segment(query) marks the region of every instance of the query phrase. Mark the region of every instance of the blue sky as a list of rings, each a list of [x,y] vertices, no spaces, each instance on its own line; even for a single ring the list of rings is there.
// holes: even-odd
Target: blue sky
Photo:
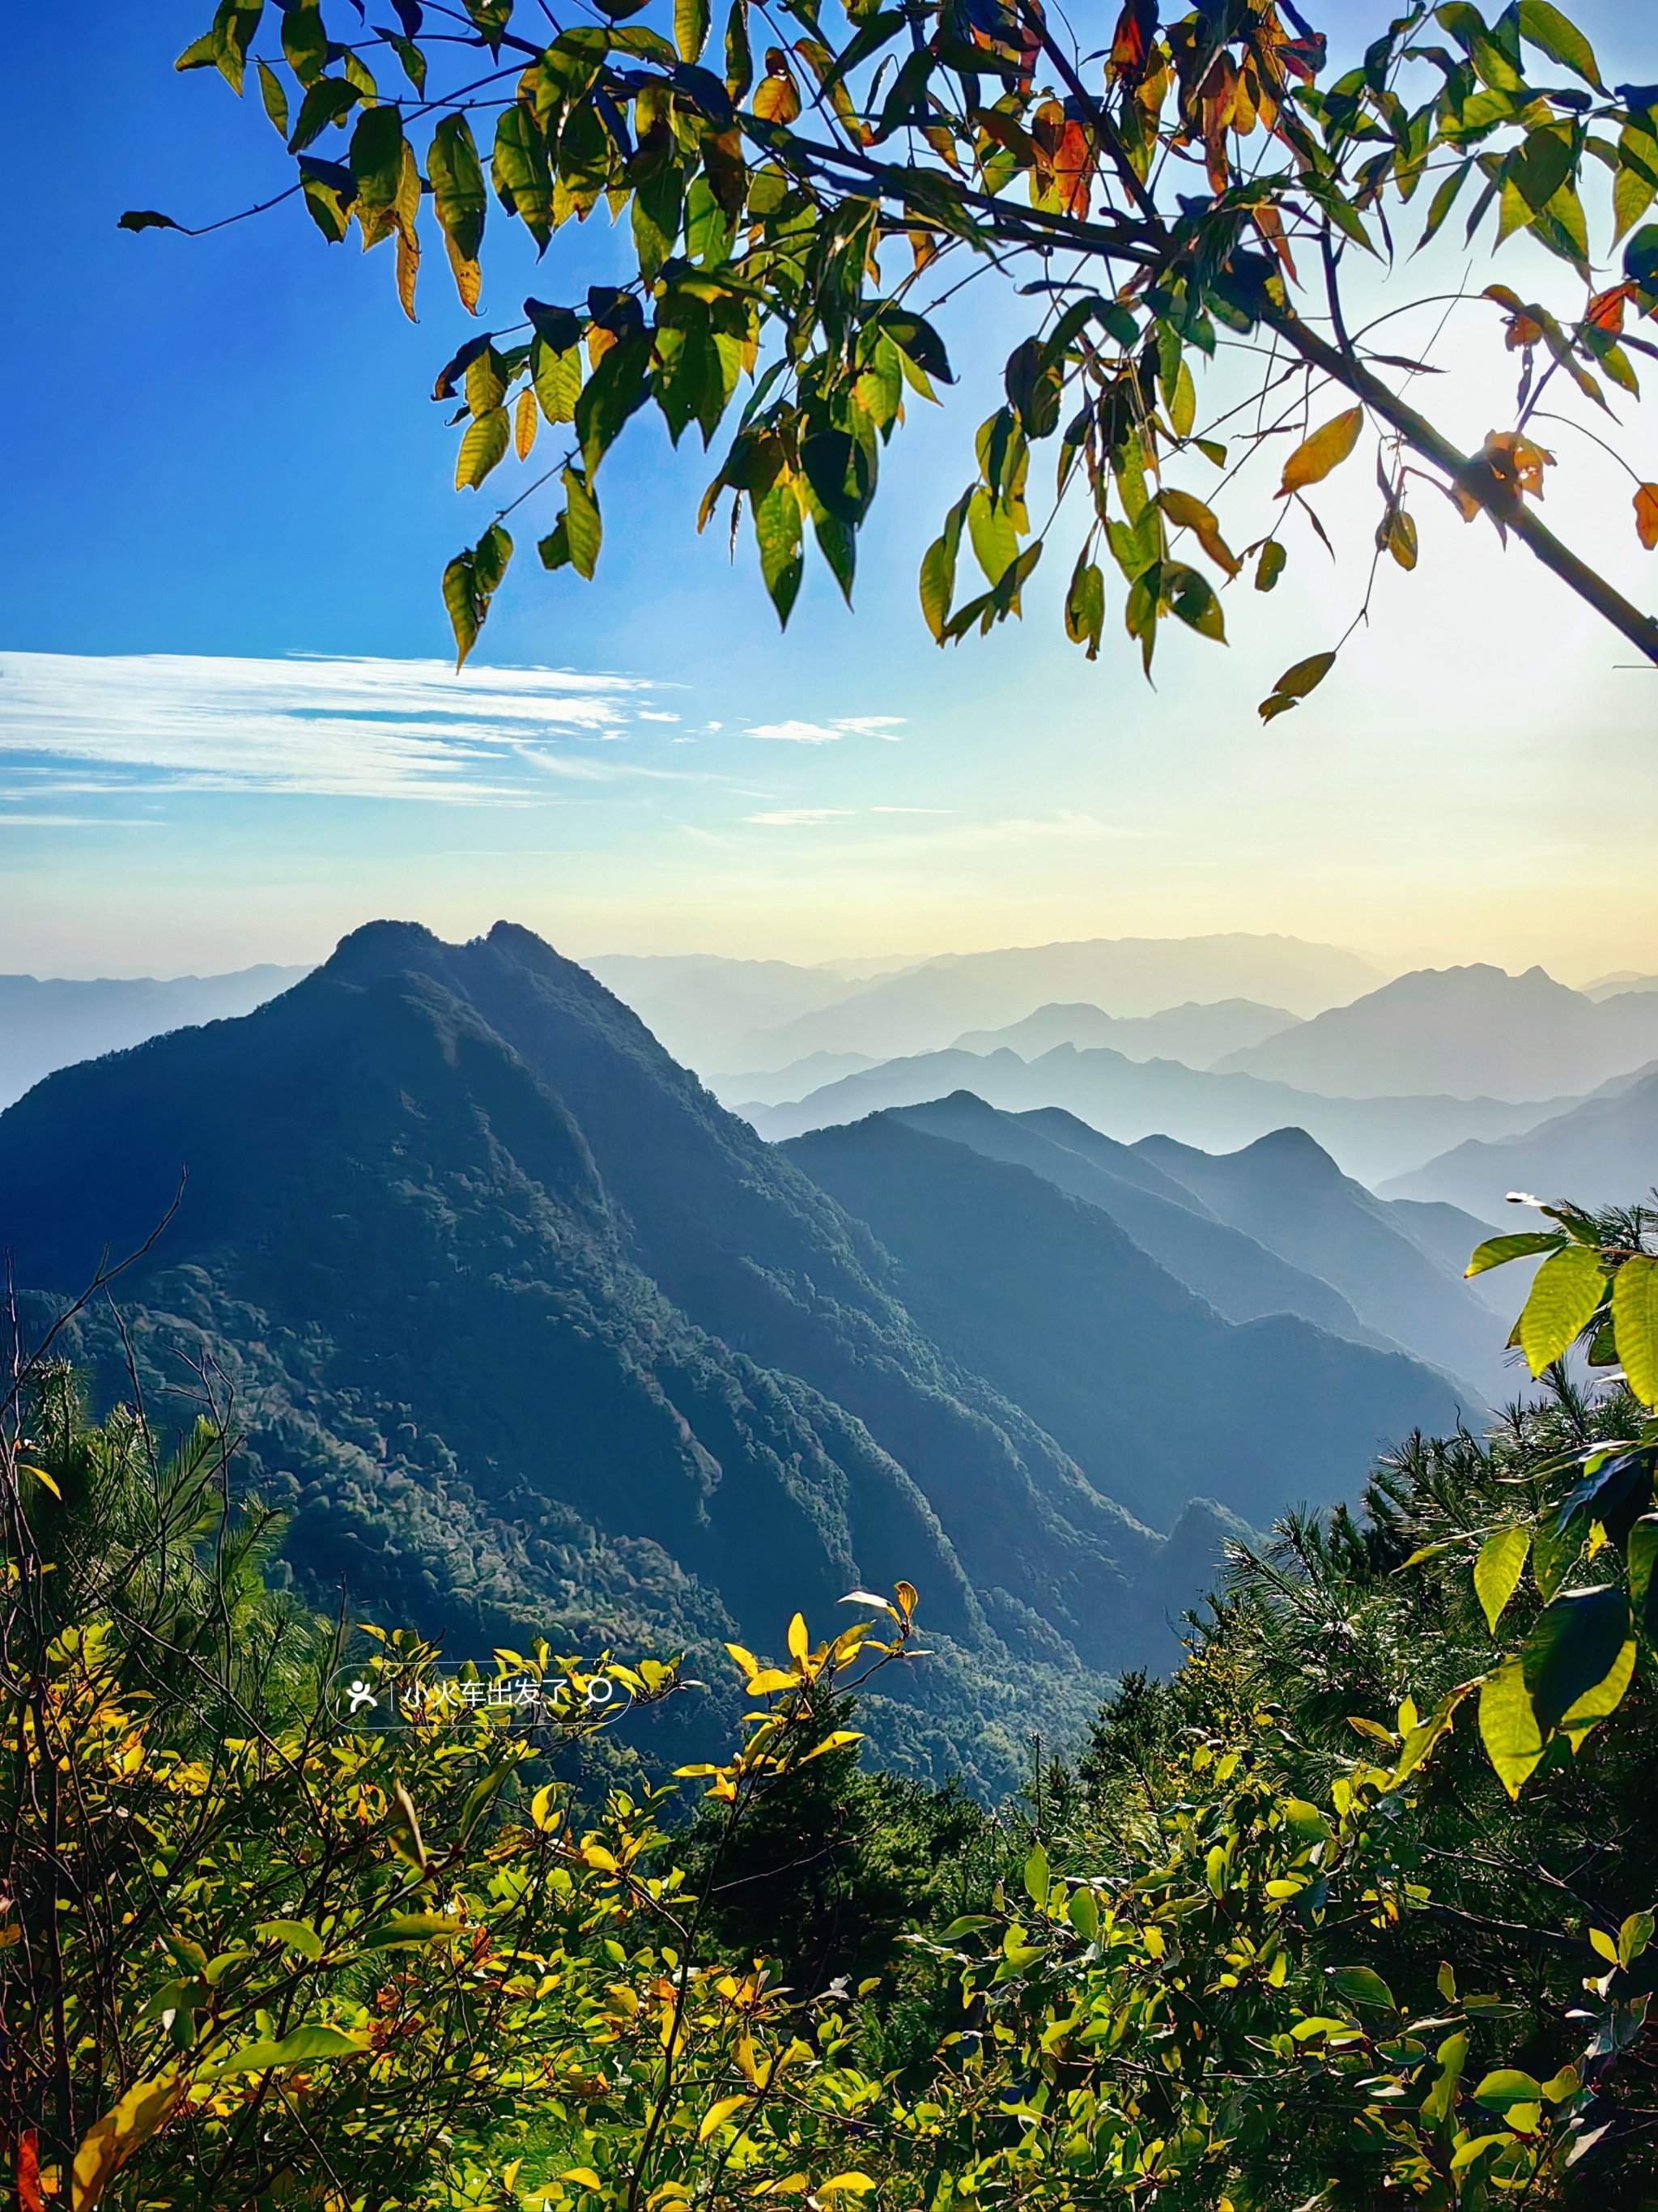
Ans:
[[[162,972],[316,957],[356,921],[397,911],[460,933],[508,913],[574,951],[702,949],[814,958],[1086,935],[1275,927],[1353,944],[1391,959],[1541,958],[1569,975],[1658,963],[1650,849],[1658,685],[1527,563],[1445,513],[1424,514],[1422,568],[1384,584],[1375,623],[1309,707],[1261,731],[1253,705],[1284,664],[1332,641],[1358,595],[1357,566],[1332,571],[1309,540],[1273,599],[1229,601],[1232,649],[1181,641],[1149,691],[1120,640],[1090,669],[1057,633],[1051,578],[1038,578],[1024,625],[940,656],[920,628],[914,581],[1012,328],[993,304],[958,314],[949,332],[965,391],[901,433],[864,545],[855,617],[817,575],[781,638],[750,565],[692,527],[708,463],[648,428],[605,465],[606,549],[595,586],[519,561],[465,678],[447,673],[438,572],[479,526],[479,499],[452,492],[452,439],[426,393],[467,323],[429,254],[416,327],[395,311],[387,253],[326,247],[295,205],[206,240],[116,232],[125,205],[203,221],[282,188],[290,173],[273,132],[208,73],[176,76],[170,61],[207,19],[204,4],[93,7],[100,52],[68,91],[52,10],[10,10],[3,33],[8,189],[33,226],[9,245],[9,342],[0,365],[13,432],[0,629],[0,967],[57,973]],[[1550,497],[1551,519],[1650,602],[1658,562],[1633,546],[1625,489],[1573,448]],[[498,262],[484,320],[510,320],[525,289],[561,298],[606,272],[602,216],[534,266],[527,252]],[[1508,377],[1487,321],[1452,329],[1448,358],[1473,372],[1457,433],[1478,444]],[[1584,10],[1611,72],[1658,76],[1658,57],[1628,50],[1643,10]],[[1357,481],[1331,503],[1363,540],[1367,494]],[[1658,435],[1648,422],[1630,450],[1658,477]]]

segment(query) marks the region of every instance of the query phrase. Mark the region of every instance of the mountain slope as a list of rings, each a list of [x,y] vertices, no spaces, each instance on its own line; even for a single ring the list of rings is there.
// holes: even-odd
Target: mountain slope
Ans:
[[[969,1146],[986,1157],[1023,1166],[1108,1214],[1148,1255],[1233,1323],[1271,1314],[1292,1313],[1348,1340],[1397,1350],[1392,1341],[1365,1325],[1339,1291],[1220,1219],[1202,1199],[1129,1148],[1105,1137],[1060,1109],[1012,1115],[990,1108],[969,1093],[958,1092],[945,1099],[892,1111],[892,1119]]]
[[[1658,1181],[1658,1072],[1626,1085],[1619,1084],[1506,1141],[1465,1142],[1382,1187],[1385,1196],[1444,1201],[1501,1220],[1508,1192],[1519,1189],[1547,1200],[1564,1198],[1591,1206],[1643,1201]]]
[[[966,1029],[997,1027],[1023,1018],[1046,1003],[1085,1001],[1123,1016],[1151,1015],[1183,1001],[1246,998],[1309,1014],[1375,988],[1379,973],[1357,957],[1337,948],[1278,936],[1229,934],[1173,939],[1098,939],[938,957],[866,987],[841,1003],[751,1034],[742,1066],[777,1067],[816,1051],[858,1051],[884,1058],[941,1048]]]
[[[900,1264],[906,1304],[933,1339],[1032,1412],[1072,1455],[1092,1481],[1152,1522],[1167,1527],[1194,1495],[1210,1494],[1257,1524],[1271,1516],[1287,1491],[1327,1503],[1344,1492],[1350,1468],[1418,1421],[1455,1419],[1452,1392],[1403,1356],[1357,1347],[1284,1315],[1233,1327],[1149,1258],[1108,1215],[1024,1167],[992,1159],[885,1114],[793,1140],[784,1149],[848,1210],[865,1220]]]
[[[477,1648],[533,1630],[626,1647],[772,1645],[794,1604],[820,1620],[847,1588],[907,1574],[922,1587],[936,1659],[879,1723],[889,1754],[1005,1782],[1022,1754],[997,1715],[1035,1703],[1079,1722],[1106,1668],[1163,1656],[1163,1614],[1196,1595],[1164,1574],[1163,1541],[1095,1486],[1029,1413],[920,1328],[902,1302],[900,1269],[865,1227],[714,1101],[608,991],[526,932],[501,925],[474,945],[446,946],[417,927],[380,923],[348,938],[325,967],[254,1015],[177,1034],[52,1077],[0,1118],[0,1231],[23,1282],[62,1297],[87,1280],[106,1245],[131,1250],[153,1231],[188,1168],[179,1209],[121,1285],[142,1375],[158,1407],[188,1378],[179,1358],[210,1347],[234,1387],[252,1480],[293,1516],[288,1556],[313,1593],[349,1582],[354,1600]],[[125,1388],[121,1347],[95,1320],[82,1340],[110,1391]],[[1333,1480],[1349,1485],[1361,1472],[1357,1445]]]
[[[1206,1150],[1230,1151],[1287,1125],[1305,1128],[1351,1173],[1370,1182],[1402,1172],[1462,1137],[1496,1138],[1530,1127],[1576,1100],[1540,1101],[1527,1104],[1436,1097],[1380,1100],[1325,1098],[1248,1075],[1196,1071],[1170,1060],[1135,1061],[1105,1048],[1083,1051],[1062,1045],[1029,1063],[1005,1048],[981,1056],[955,1050],[889,1061],[823,1086],[796,1103],[757,1111],[750,1117],[762,1133],[776,1140],[892,1107],[918,1104],[961,1089],[1007,1110],[1061,1106],[1122,1143],[1163,1133]]]
[[[1136,1060],[1166,1057],[1195,1068],[1207,1068],[1227,1054],[1297,1026],[1297,1018],[1284,1010],[1242,998],[1207,1004],[1191,1001],[1144,1017],[1114,1017],[1090,1004],[1043,1006],[1021,1021],[999,1030],[968,1031],[954,1041],[956,1048],[982,1054],[1005,1048],[1029,1060],[1065,1043],[1081,1048],[1105,1046]]]
[[[1598,1002],[1556,981],[1538,966],[1516,977],[1491,965],[1476,965],[1404,975],[1352,1004],[1329,1009],[1295,1029],[1233,1052],[1219,1062],[1220,1068],[1289,1083],[1329,1097],[1403,1096],[1433,1091],[1522,1100],[1564,1089],[1582,1092],[1658,1054],[1658,994],[1625,993]]]
[[[1490,1403],[1500,1401],[1513,1379],[1503,1362],[1506,1328],[1452,1268],[1447,1267],[1392,1215],[1392,1206],[1339,1170],[1333,1160],[1303,1130],[1285,1127],[1240,1151],[1218,1157],[1160,1138],[1145,1139],[1135,1150],[1203,1199],[1219,1216],[1302,1268],[1319,1273],[1345,1294],[1363,1319],[1442,1371],[1469,1379]]]
[[[302,967],[259,966],[217,975],[85,981],[0,975],[0,1107],[9,1104],[54,1069],[140,1043],[150,1036],[190,1024],[246,1012],[292,985],[307,972]]]

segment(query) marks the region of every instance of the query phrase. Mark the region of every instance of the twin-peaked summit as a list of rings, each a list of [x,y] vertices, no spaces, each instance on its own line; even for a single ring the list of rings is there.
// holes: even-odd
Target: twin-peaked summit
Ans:
[[[456,1650],[536,1630],[629,1648],[775,1643],[796,1604],[820,1622],[846,1589],[905,1575],[921,1586],[939,1655],[880,1725],[895,1755],[1000,1778],[1017,1754],[1000,1716],[1019,1702],[1084,1703],[1098,1671],[1158,1656],[1224,1522],[1202,1498],[1259,1521],[1286,1501],[1351,1490],[1378,1441],[1455,1410],[1444,1382],[1405,1357],[1343,1341],[1291,1315],[1236,1327],[1179,1284],[1101,1212],[1025,1170],[920,1130],[902,1131],[909,1164],[854,1130],[834,1162],[787,1157],[721,1107],[597,981],[521,927],[453,946],[411,925],[379,923],[353,933],[324,967],[259,1010],[59,1072],[0,1117],[0,1230],[22,1283],[57,1298],[81,1288],[105,1249],[142,1243],[186,1177],[179,1207],[120,1288],[146,1381],[178,1388],[179,1351],[210,1344],[233,1385],[252,1478],[293,1515],[287,1551],[303,1583],[448,1635]],[[1044,1332],[1042,1363],[1001,1358],[997,1342],[1022,1301]],[[94,1325],[82,1345],[119,1389],[111,1340]],[[845,1166],[860,1143],[872,1156],[859,1182]]]

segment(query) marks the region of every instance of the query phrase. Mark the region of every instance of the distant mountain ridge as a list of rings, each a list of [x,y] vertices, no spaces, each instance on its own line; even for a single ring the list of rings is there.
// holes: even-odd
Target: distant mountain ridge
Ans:
[[[891,1107],[914,1105],[963,1089],[1010,1111],[1060,1106],[1122,1143],[1166,1133],[1209,1152],[1230,1152],[1285,1126],[1304,1128],[1351,1175],[1370,1184],[1400,1174],[1463,1137],[1495,1138],[1518,1133],[1577,1103],[1570,1097],[1521,1103],[1439,1097],[1376,1099],[1323,1097],[1250,1074],[1193,1070],[1173,1060],[1134,1061],[1105,1047],[1083,1051],[1062,1045],[1028,1063],[1006,1048],[983,1056],[952,1050],[897,1059],[840,1079],[791,1104],[756,1110],[750,1118],[763,1134],[777,1140]]]
[[[1328,1009],[1294,1029],[1233,1051],[1216,1063],[1218,1072],[1249,1073],[1330,1097],[1399,1097],[1435,1092],[1523,1101],[1567,1089],[1585,1094],[1605,1080],[1658,1054],[1658,992],[1625,991],[1598,1000],[1560,984],[1536,966],[1516,976],[1486,963],[1413,971],[1345,1006]]]
[[[1509,1214],[1504,1227],[1517,1226],[1504,1203],[1509,1192],[1517,1190],[1549,1200],[1566,1199],[1591,1206],[1649,1202],[1658,1177],[1658,1070],[1629,1081],[1616,1079],[1570,1109],[1503,1140],[1464,1142],[1382,1187],[1384,1196],[1453,1203],[1490,1216]]]
[[[226,974],[168,978],[42,979],[25,975],[0,975],[0,1107],[7,1105],[57,1068],[137,1044],[167,1030],[245,1013],[300,981],[307,969],[266,963]]]
[[[859,1051],[882,1059],[941,1048],[969,1029],[992,1029],[1023,1019],[1044,1004],[1086,1002],[1117,1016],[1145,1017],[1186,1002],[1242,998],[1309,1014],[1370,991],[1382,977],[1368,962],[1339,948],[1278,936],[1233,933],[1180,939],[1102,939],[970,954],[944,955],[870,984],[839,1002],[750,1034],[743,1066],[780,1066],[817,1051]]]
[[[1207,1068],[1229,1054],[1297,1026],[1297,1018],[1284,1009],[1262,1006],[1250,1000],[1233,999],[1211,1003],[1188,1001],[1148,1016],[1117,1017],[1090,1004],[1043,1006],[1018,1022],[999,1030],[968,1031],[954,1040],[953,1048],[981,1054],[1007,1048],[1028,1060],[1066,1042],[1078,1048],[1108,1047],[1133,1060],[1172,1059],[1199,1070]]]

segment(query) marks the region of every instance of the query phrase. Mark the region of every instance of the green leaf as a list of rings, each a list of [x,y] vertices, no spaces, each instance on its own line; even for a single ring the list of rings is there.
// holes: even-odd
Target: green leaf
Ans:
[[[256,65],[263,105],[269,118],[280,137],[286,140],[288,128],[288,113],[286,91],[281,82],[265,62],[259,60]]]
[[[562,479],[567,495],[565,524],[570,561],[582,578],[591,580],[594,573],[602,540],[602,524],[597,500],[585,482],[574,470],[564,470]]]
[[[747,27],[747,0],[733,0],[728,16],[725,40],[726,79],[727,91],[734,102],[745,97],[753,82],[753,65]]]
[[[1093,1891],[1085,1887],[1078,1887],[1071,1893],[1067,1902],[1067,1917],[1073,1929],[1084,1941],[1091,1943],[1097,1940],[1100,1924],[1097,1900]]]
[[[1294,707],[1325,679],[1336,660],[1334,650],[1309,656],[1292,665],[1277,681],[1272,693],[1257,709],[1264,723]]]
[[[575,409],[574,419],[587,482],[592,484],[601,459],[633,413],[643,405],[649,393],[647,380],[653,344],[647,334],[622,338],[604,352],[585,385]]]
[[[1418,251],[1427,245],[1436,234],[1449,214],[1475,164],[1471,157],[1445,177],[1437,188],[1430,203],[1428,217],[1417,247]]]
[[[458,457],[455,477],[455,489],[476,489],[503,459],[510,444],[510,423],[506,408],[495,406],[470,422],[464,435]]]
[[[1481,1685],[1479,1713],[1480,1735],[1491,1764],[1510,1797],[1515,1798],[1542,1756],[1545,1739],[1537,1722],[1520,1661],[1512,1657],[1503,1662]]]
[[[348,161],[363,202],[372,207],[387,207],[396,199],[402,179],[404,142],[399,110],[392,104],[381,104],[364,110],[354,129]]]
[[[993,500],[987,489],[981,485],[974,490],[968,507],[967,522],[975,556],[989,584],[995,586],[1017,556],[1017,535],[1011,512],[1001,501]]]
[[[288,150],[296,155],[310,146],[325,130],[341,122],[361,98],[356,89],[343,80],[325,77],[319,79],[306,93],[296,123],[288,141]]]
[[[1398,2008],[1388,1986],[1375,1971],[1365,1966],[1344,1967],[1326,1967],[1325,1973],[1339,1993],[1351,2002],[1361,2008],[1391,2011]]]
[[[674,0],[674,37],[680,58],[688,64],[699,61],[708,40],[711,21],[709,0]]]
[[[359,1948],[374,1950],[403,1946],[417,1947],[459,1932],[463,1923],[459,1918],[430,1912],[411,1912],[394,1916],[363,1932],[358,1938]]]
[[[1598,89],[1601,88],[1601,80],[1593,49],[1582,32],[1547,0],[1519,0],[1516,20],[1521,37],[1546,54],[1551,60],[1569,70]]]
[[[1521,145],[1506,158],[1505,173],[1533,215],[1546,209],[1570,176],[1573,164],[1573,149],[1569,130],[1545,126],[1530,131]]]
[[[1430,2126],[1443,2125],[1449,2118],[1454,2110],[1456,2091],[1467,2056],[1469,2038],[1465,2033],[1457,2033],[1446,2039],[1439,2046],[1436,2055],[1438,2070],[1434,2082],[1420,2108],[1423,2120]]]
[[[214,2079],[298,2063],[358,2056],[368,2048],[369,2038],[319,2023],[302,2026],[279,2039],[262,2039],[241,2046],[216,2065],[205,2069]]]
[[[1464,1273],[1468,1279],[1517,1258],[1560,1249],[1568,1241],[1564,1231],[1509,1233],[1485,1241],[1476,1249]]]
[[[1637,1520],[1630,1531],[1626,1545],[1626,1561],[1631,1599],[1635,1618],[1650,1643],[1658,1643],[1658,1580],[1655,1580],[1655,1567],[1658,1567],[1658,1515],[1649,1514]]]
[[[356,198],[356,183],[349,169],[343,165],[302,155],[298,162],[307,210],[329,243],[339,243],[343,238],[349,225],[349,211]]]
[[[283,10],[281,39],[284,56],[302,86],[308,88],[320,77],[327,64],[328,39],[321,21],[319,0],[299,0],[299,4]]]
[[[443,571],[442,592],[457,644],[457,668],[464,665],[487,614],[489,604],[513,556],[513,540],[498,522],[485,532],[478,544],[452,559]],[[400,1784],[394,1791],[396,1808],[392,1832],[394,1849],[424,1870],[425,1855],[415,1807]]]
[[[136,233],[153,228],[179,230],[183,228],[173,218],[155,210],[128,210],[118,218],[118,229]]]
[[[1073,643],[1085,645],[1088,659],[1097,659],[1102,628],[1104,611],[1103,576],[1097,564],[1088,559],[1085,547],[1074,569],[1065,603],[1064,617],[1066,633]]]
[[[450,113],[440,118],[428,148],[428,166],[435,209],[463,305],[471,313],[476,310],[481,281],[477,262],[487,212],[487,192],[476,146],[465,116]]]
[[[1261,547],[1254,578],[1254,587],[1258,592],[1271,592],[1282,574],[1287,562],[1287,552],[1283,544],[1276,539],[1270,539]]]
[[[1532,2075],[1516,2069],[1499,2069],[1487,2074],[1472,2092],[1474,2100],[1487,2109],[1503,2113],[1514,2104],[1540,2102],[1542,2093],[1540,2086]]]
[[[1178,440],[1188,439],[1194,427],[1196,410],[1196,392],[1189,364],[1182,356],[1167,403],[1169,424]]]
[[[1658,1259],[1638,1255],[1623,1262],[1613,1280],[1611,1306],[1616,1353],[1631,1391],[1649,1409],[1658,1407]]]
[[[1573,1244],[1553,1254],[1539,1270],[1514,1334],[1534,1377],[1561,1357],[1592,1318],[1606,1291],[1606,1279],[1599,1254],[1588,1247]]]
[[[1520,1655],[1524,1679],[1540,1732],[1558,1726],[1595,1691],[1612,1683],[1631,1634],[1630,1607],[1623,1591],[1611,1585],[1564,1592],[1546,1607],[1532,1630]],[[1602,1717],[1599,1712],[1583,1717]]]
[[[1198,633],[1218,642],[1224,642],[1224,619],[1218,600],[1206,578],[1195,569],[1180,562],[1166,562],[1163,565],[1163,592],[1173,613]]]
[[[1038,1843],[1029,1854],[1023,1864],[1023,1879],[1026,1893],[1038,1909],[1046,1905],[1050,1888],[1049,1863],[1045,1849]]]
[[[283,1948],[295,1951],[313,1964],[322,1956],[324,1940],[318,1931],[307,1924],[291,1920],[274,1919],[258,1923],[253,1932],[262,1939],[281,1944]]]
[[[1531,1536],[1528,1528],[1517,1524],[1494,1533],[1482,1546],[1473,1571],[1475,1590],[1485,1616],[1489,1632],[1494,1634],[1498,1621],[1516,1587],[1530,1550]]]
[[[799,589],[803,571],[801,550],[802,519],[799,502],[791,480],[780,481],[753,503],[753,516],[763,580],[782,627],[786,626]]]

